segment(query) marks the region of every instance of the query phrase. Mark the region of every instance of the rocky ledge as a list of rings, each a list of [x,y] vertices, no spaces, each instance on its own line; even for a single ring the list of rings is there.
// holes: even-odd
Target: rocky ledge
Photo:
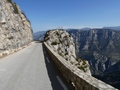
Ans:
[[[57,53],[61,56],[68,62],[73,65],[77,67],[81,70],[89,74],[90,76],[91,74],[89,68],[89,66],[88,62],[82,59],[76,57],[75,50],[75,46],[72,36],[65,31],[63,30],[50,30],[48,31],[47,31],[45,35],[44,40],[49,46],[51,48]]]

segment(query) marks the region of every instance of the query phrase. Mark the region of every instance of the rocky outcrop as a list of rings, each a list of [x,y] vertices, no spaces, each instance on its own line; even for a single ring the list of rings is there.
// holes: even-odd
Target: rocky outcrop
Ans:
[[[0,12],[1,10],[0,15],[0,56],[4,56],[2,55],[7,54],[17,50],[18,49],[24,46],[29,44],[33,39],[32,35],[32,31],[31,27],[30,22],[25,15],[20,9],[18,5],[10,0],[0,0]]]
[[[66,31],[60,30],[52,30],[48,31],[45,35],[44,41],[45,39],[45,41],[49,46],[51,48],[57,53],[65,59],[66,61],[82,70],[85,72],[89,73],[90,75],[89,64],[87,63],[88,62],[82,59],[78,59],[76,56],[75,51],[75,44],[74,44],[72,36],[67,33]]]

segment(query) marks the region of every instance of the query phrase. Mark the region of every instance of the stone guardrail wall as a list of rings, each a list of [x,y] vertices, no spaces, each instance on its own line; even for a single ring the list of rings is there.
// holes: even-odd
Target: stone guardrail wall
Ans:
[[[53,61],[56,65],[60,72],[67,81],[75,87],[75,90],[119,90],[117,89],[116,89],[113,87],[93,77],[85,73],[79,69],[68,62],[58,54],[55,52],[44,42],[44,44],[43,44],[47,52],[51,57]]]

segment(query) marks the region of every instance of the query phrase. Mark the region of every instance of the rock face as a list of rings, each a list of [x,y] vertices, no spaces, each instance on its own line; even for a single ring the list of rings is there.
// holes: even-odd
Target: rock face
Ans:
[[[17,49],[26,45],[30,43],[33,39],[32,35],[32,31],[31,27],[30,22],[26,17],[24,13],[20,10],[18,5],[10,0],[0,0],[0,12],[1,10],[0,15],[0,53],[2,53],[6,51],[7,52],[9,52],[15,49]]]
[[[92,74],[96,75],[99,74],[112,72],[120,70],[120,66],[116,63],[119,63],[120,61],[120,46],[119,48],[120,44],[120,31],[118,31],[107,29],[108,30],[104,29],[91,29],[93,30],[81,31],[77,31],[79,30],[74,31],[74,30],[69,31],[69,32],[73,37],[76,45],[77,55],[78,56],[88,60],[90,64],[92,72]]]
[[[83,58],[89,61],[90,67],[92,74],[93,75],[99,79],[103,80],[103,81],[112,85],[115,87],[120,89],[120,79],[118,79],[120,76],[118,73],[120,73],[120,32],[119,30],[101,29],[92,29],[90,30],[85,30],[87,31],[81,30],[71,30],[67,31],[73,36],[76,47],[76,52],[78,57]]]
[[[90,74],[89,66],[87,62],[88,61],[81,60],[83,59],[79,59],[76,57],[75,50],[75,46],[72,36],[67,33],[66,31],[60,30],[51,30],[49,31],[45,34],[45,38],[44,39],[47,44],[57,53],[61,56],[67,61],[71,63],[73,65],[77,66],[77,67],[85,72],[89,73]]]

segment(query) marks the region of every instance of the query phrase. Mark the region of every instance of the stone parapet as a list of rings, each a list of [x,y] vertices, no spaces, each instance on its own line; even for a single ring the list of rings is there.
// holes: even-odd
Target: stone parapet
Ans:
[[[71,64],[71,63],[68,62],[62,57],[54,51],[44,42],[43,46],[44,45],[47,52],[50,56],[51,56],[52,60],[55,64],[59,70],[60,72],[66,80],[68,83],[72,84],[75,88],[75,90],[119,90],[115,88],[95,78],[87,74]]]

